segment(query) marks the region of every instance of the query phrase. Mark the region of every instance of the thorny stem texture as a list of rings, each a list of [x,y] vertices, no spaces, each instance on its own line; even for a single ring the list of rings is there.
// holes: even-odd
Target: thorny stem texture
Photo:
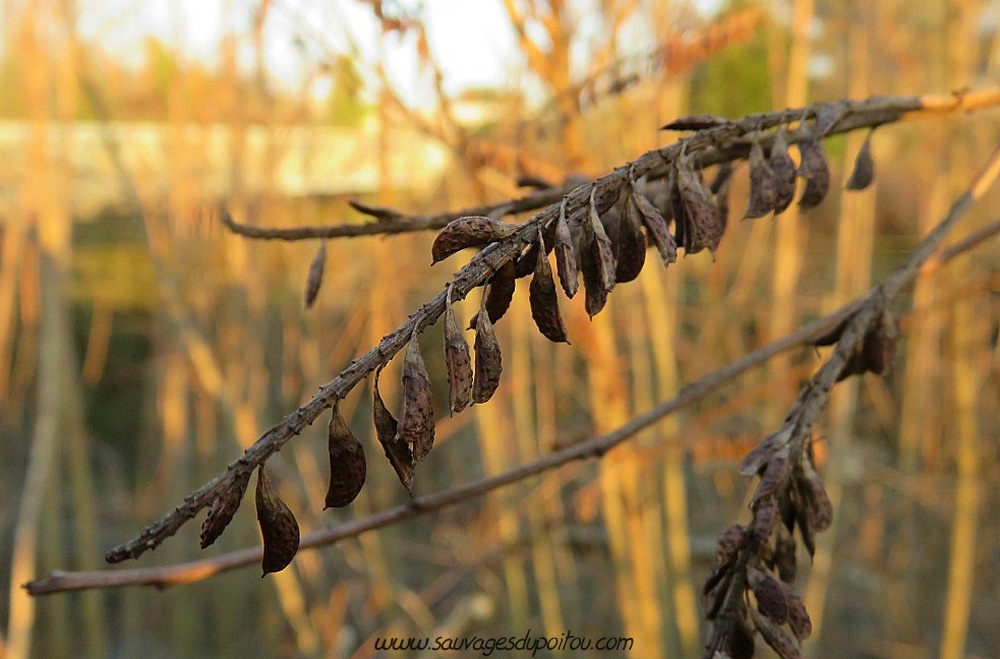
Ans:
[[[663,175],[683,151],[696,168],[746,157],[753,139],[748,134],[831,112],[837,117],[826,131],[827,135],[896,121],[910,113],[971,109],[1000,103],[1000,89],[992,92],[972,93],[956,97],[947,110],[939,97],[875,97],[860,101],[844,101],[754,115],[697,133],[670,146],[650,151],[605,175],[571,190],[566,196],[567,212],[571,214],[586,212],[592,186],[596,186],[597,197],[616,192],[626,183],[631,169],[635,177]],[[421,332],[443,315],[448,286],[444,290],[410,316],[398,329],[382,338],[376,346],[353,362],[308,401],[267,431],[222,473],[190,494],[172,511],[146,528],[139,536],[108,551],[104,558],[111,564],[134,558],[158,546],[226,490],[236,478],[242,478],[265,461],[374,370],[387,362],[404,347],[412,334]],[[461,270],[449,284],[453,290],[453,300],[462,299],[474,288],[482,284],[500,267],[517,256],[535,237],[539,228],[545,228],[557,218],[560,204],[551,204],[523,225],[519,231],[503,241],[490,245]],[[810,129],[801,127],[789,133],[788,142],[793,143],[806,138]],[[768,139],[760,141],[767,147]]]

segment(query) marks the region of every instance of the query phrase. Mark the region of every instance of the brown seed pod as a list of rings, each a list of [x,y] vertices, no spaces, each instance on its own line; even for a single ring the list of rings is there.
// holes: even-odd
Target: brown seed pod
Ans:
[[[474,346],[476,358],[473,385],[473,402],[478,403],[485,403],[490,399],[498,386],[502,367],[502,358],[499,344],[487,311],[484,300],[479,312],[476,325],[476,336]]]
[[[403,399],[397,430],[399,437],[410,445],[414,460],[419,461],[425,458],[433,446],[435,431],[431,398],[431,385],[415,333],[411,337],[405,356],[402,377]]]
[[[508,261],[498,269],[496,273],[491,277],[487,290],[486,305],[490,321],[495,324],[507,311],[511,303],[515,289],[515,270],[513,262]]]
[[[579,272],[578,265],[579,259],[576,247],[573,241],[566,216],[566,198],[564,198],[560,206],[558,219],[555,228],[554,245],[557,269],[561,285],[567,297],[571,299],[575,296],[579,285],[578,278]]]
[[[777,539],[773,559],[773,566],[777,569],[780,579],[786,583],[790,583],[794,582],[797,570],[796,551],[797,545],[790,531],[783,525],[777,525]]]
[[[799,205],[803,210],[815,207],[825,198],[830,186],[830,175],[825,153],[821,143],[814,139],[808,139],[797,144],[802,158],[798,170],[798,176],[806,179],[806,184],[799,201]]]
[[[790,590],[790,585],[782,583],[781,585],[785,590],[788,597],[789,611],[788,624],[793,633],[800,640],[806,639],[811,635],[812,629],[811,619],[800,597]]]
[[[308,273],[304,298],[306,308],[309,309],[314,304],[321,286],[323,277],[326,259],[326,241],[322,240],[320,245],[310,265]]]
[[[869,131],[856,157],[852,172],[845,186],[846,190],[858,191],[863,190],[870,186],[874,179],[874,161],[871,152],[870,144],[871,136],[873,131]]]
[[[792,468],[792,462],[788,456],[788,449],[777,451],[768,461],[751,501],[753,503],[762,499],[776,494],[778,490],[784,483]]]
[[[778,655],[782,659],[801,659],[801,654],[799,646],[796,640],[785,632],[780,626],[750,606],[749,611],[754,626],[764,640]]]
[[[363,447],[341,415],[338,402],[333,406],[331,419],[328,430],[328,448],[330,464],[330,479],[324,509],[344,507],[350,504],[360,492],[366,479],[366,461]]]
[[[258,476],[256,490],[256,512],[263,539],[262,575],[283,570],[294,557],[299,546],[300,535],[299,528],[294,516],[273,487],[262,464],[258,469]]]
[[[762,148],[758,142],[754,142],[751,148],[749,156],[749,166],[750,192],[748,205],[744,215],[744,219],[764,217],[775,209],[777,198],[777,189],[776,178],[763,152]]]
[[[694,254],[706,248],[713,252],[717,249],[725,229],[717,206],[713,203],[710,192],[701,177],[700,173],[685,166],[677,167],[677,188],[687,219],[687,224],[684,234],[686,254]]]
[[[779,214],[786,210],[794,199],[796,188],[796,168],[794,162],[788,152],[788,145],[784,131],[779,130],[775,136],[770,152],[768,161],[774,177],[775,187],[775,214]]]
[[[806,508],[808,525],[811,531],[818,533],[827,530],[832,523],[833,513],[833,508],[819,473],[807,462],[803,461],[803,476],[796,481],[797,489],[803,504]]]
[[[602,310],[606,302],[608,292],[613,288],[615,281],[615,263],[613,247],[600,219],[595,199],[596,185],[591,190],[589,209],[583,224],[583,232],[580,251],[581,259],[580,263],[586,291],[585,309],[591,318]]]
[[[204,549],[213,544],[232,520],[239,507],[250,478],[250,471],[237,476],[224,493],[218,496],[213,500],[202,526],[200,537],[200,547]]]
[[[373,420],[376,430],[376,435],[387,457],[394,469],[400,481],[408,491],[412,489],[414,474],[414,460],[410,446],[397,435],[398,423],[396,419],[387,409],[380,395],[378,382],[382,367],[375,371],[373,387]]]
[[[754,632],[746,620],[744,615],[738,615],[734,620],[728,638],[727,651],[729,659],[752,659],[755,655],[755,645]]]
[[[615,278],[616,282],[621,283],[632,281],[638,277],[644,265],[646,254],[646,240],[642,227],[642,221],[638,211],[630,200],[626,200],[619,224],[616,245],[616,265]]]
[[[776,525],[778,518],[778,507],[773,497],[768,497],[757,502],[754,506],[754,521],[752,530],[753,536],[753,540],[757,547],[762,547],[766,545]]]
[[[728,199],[734,167],[731,161],[727,161],[720,165],[712,182],[709,187],[721,221],[724,232],[728,222],[728,214],[729,210]]]
[[[655,245],[665,266],[675,262],[677,245],[668,228],[668,221],[660,211],[647,197],[637,190],[633,185],[628,201],[628,209],[637,214],[647,231],[649,238]]]
[[[432,246],[432,265],[463,249],[471,247],[481,247],[493,242],[510,236],[519,229],[518,225],[510,224],[484,216],[465,216],[453,220],[439,232]]]
[[[449,385],[449,408],[451,415],[460,412],[468,406],[472,399],[472,390],[473,376],[469,346],[457,322],[451,302],[451,290],[449,286],[444,325],[445,354]]]
[[[734,561],[739,551],[745,544],[747,537],[747,530],[745,526],[737,524],[726,528],[718,538],[715,551],[715,563],[717,566],[728,565]]]
[[[529,286],[529,302],[532,316],[541,334],[551,341],[569,343],[559,310],[555,284],[548,260],[544,255],[545,250],[541,247],[537,252],[537,261],[535,271]],[[540,242],[543,237],[539,236]]]
[[[788,596],[780,583],[772,577],[751,567],[748,571],[748,581],[757,600],[757,608],[760,613],[778,624],[783,624],[788,620],[789,610]]]
[[[764,439],[744,458],[739,467],[739,471],[741,475],[748,477],[758,474],[776,452],[788,443],[794,428],[790,425],[786,425]]]

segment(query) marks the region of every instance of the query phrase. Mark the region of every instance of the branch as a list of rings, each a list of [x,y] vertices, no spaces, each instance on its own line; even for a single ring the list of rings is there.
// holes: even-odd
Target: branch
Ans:
[[[973,111],[1000,106],[1000,88],[996,89],[940,96],[930,95],[918,97],[876,97],[863,101],[844,101],[834,104],[817,104],[807,107],[755,115],[728,122],[713,131],[703,131],[697,135],[719,140],[799,120],[806,113],[824,107],[830,112],[842,113],[841,117],[825,134],[832,135],[872,126],[931,115]],[[225,226],[235,234],[254,239],[294,241],[303,240],[329,239],[441,229],[454,219],[471,215],[501,216],[539,210],[557,202],[580,186],[590,186],[594,180],[538,191],[522,197],[435,215],[417,215],[382,209],[375,212],[365,211],[363,205],[351,204],[363,213],[376,216],[379,221],[362,224],[347,224],[285,228],[266,228],[237,223],[224,212],[223,219]],[[688,152],[704,150],[698,166],[706,166],[747,156],[750,141],[744,141],[722,149],[706,148],[706,144],[689,145]],[[643,161],[653,154],[675,152],[674,146],[648,152],[635,161],[649,167],[638,173],[653,179],[664,176],[668,168],[659,163]],[[790,142],[800,141],[797,132],[788,137]],[[770,140],[764,139],[761,144],[766,147]]]
[[[436,322],[444,312],[449,288],[453,300],[463,299],[474,288],[485,283],[501,267],[515,259],[543,231],[555,223],[563,204],[568,217],[586,214],[593,199],[614,199],[633,177],[664,176],[682,155],[695,167],[703,167],[747,156],[754,139],[769,147],[770,137],[759,135],[760,131],[812,117],[818,122],[827,117],[824,135],[888,123],[924,109],[925,100],[920,97],[876,97],[866,100],[813,105],[809,107],[755,115],[696,133],[670,146],[647,152],[634,161],[569,192],[560,204],[553,203],[519,228],[514,234],[488,246],[467,264],[441,292],[415,312],[396,330],[387,335],[373,348],[353,362],[308,401],[266,432],[222,473],[189,495],[172,511],[148,527],[137,537],[110,550],[105,557],[111,564],[138,557],[156,547],[202,510],[227,493],[233,484],[248,479],[249,474],[377,368],[384,365],[405,346],[410,338]],[[812,129],[801,124],[797,130],[788,131],[787,141],[791,143],[811,139]],[[995,102],[1000,103],[1000,89],[993,92]]]
[[[706,584],[708,618],[714,620],[713,633],[703,656],[709,658],[728,653],[730,646],[740,644],[754,629],[782,656],[798,656],[798,643],[812,632],[807,611],[788,585],[795,577],[795,541],[785,520],[792,519],[811,555],[814,551],[812,535],[828,528],[832,513],[821,482],[811,463],[811,430],[828,401],[831,388],[846,376],[870,370],[881,374],[894,343],[895,324],[886,318],[889,305],[915,278],[928,263],[940,264],[1000,231],[1000,222],[981,230],[932,259],[945,237],[976,200],[980,199],[1000,174],[1000,144],[965,192],[955,201],[945,218],[923,239],[904,264],[862,298],[857,308],[835,333],[839,335],[835,349],[792,406],[781,429],[764,439],[744,460],[740,470],[746,475],[756,474],[761,477],[750,503],[754,518],[747,527],[729,527],[720,538],[716,565]],[[768,592],[785,600],[784,614],[772,607]],[[744,592],[754,589],[756,606],[751,610]],[[821,496],[827,503],[825,512],[816,508]],[[784,583],[780,584],[769,575],[774,569]],[[787,621],[795,639],[780,627]],[[796,604],[801,615],[791,614]]]
[[[660,404],[610,433],[583,441],[497,475],[434,494],[416,498],[413,502],[306,535],[301,540],[300,549],[324,547],[371,530],[382,528],[478,497],[500,488],[583,459],[602,457],[608,451],[671,414],[700,400],[730,380],[778,355],[815,342],[819,338],[848,319],[867,303],[870,293],[854,300],[828,315],[814,321],[748,354],[739,360],[699,378],[685,386],[678,395]],[[213,557],[174,565],[134,569],[72,572],[56,571],[47,577],[24,584],[30,595],[37,596],[69,591],[143,585],[163,588],[199,581],[228,571],[259,564],[262,553],[260,548],[249,548]],[[925,275],[1000,233],[1000,218],[960,242],[942,250],[936,257],[926,260],[922,268],[906,270],[906,278],[898,284],[905,287],[919,275]]]

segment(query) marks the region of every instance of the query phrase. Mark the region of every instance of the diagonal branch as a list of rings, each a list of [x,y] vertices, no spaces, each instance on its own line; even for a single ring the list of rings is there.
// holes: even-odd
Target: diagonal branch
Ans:
[[[860,101],[846,101],[755,115],[698,132],[670,146],[647,152],[634,161],[569,192],[560,204],[551,204],[508,237],[487,247],[468,263],[440,293],[415,312],[396,330],[388,334],[373,348],[353,362],[308,401],[266,432],[222,473],[190,494],[172,511],[148,527],[137,537],[110,550],[105,557],[111,564],[138,557],[156,547],[228,490],[238,480],[245,481],[254,470],[374,370],[385,364],[406,345],[409,339],[437,321],[444,312],[449,288],[454,300],[463,299],[472,289],[484,283],[501,267],[514,259],[543,231],[555,222],[563,204],[568,216],[581,215],[587,211],[591,199],[615,198],[632,177],[663,176],[682,154],[697,168],[748,156],[754,137],[768,147],[768,139],[758,135],[760,131],[808,118],[834,117],[825,133],[829,134],[888,123],[924,110],[927,99],[919,97],[875,97]],[[962,96],[953,105],[952,110],[1000,103],[1000,89]],[[789,131],[788,142],[797,142],[810,138],[812,128],[800,125],[798,129]]]

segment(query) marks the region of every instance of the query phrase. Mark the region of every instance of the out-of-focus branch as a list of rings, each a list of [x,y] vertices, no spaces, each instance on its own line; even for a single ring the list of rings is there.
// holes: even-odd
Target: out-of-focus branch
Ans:
[[[415,499],[411,504],[400,506],[307,535],[302,538],[300,549],[323,547],[368,531],[382,528],[483,495],[493,490],[563,466],[576,460],[602,456],[609,450],[672,413],[699,400],[739,375],[766,362],[774,356],[812,343],[870,303],[872,293],[867,293],[834,312],[756,350],[727,366],[701,377],[685,386],[677,396],[660,404],[611,433],[586,440],[500,474],[441,492]],[[162,588],[199,581],[222,573],[260,563],[261,549],[251,548],[183,564],[146,568],[81,572],[55,572],[44,578],[24,584],[29,593],[36,596],[76,590],[144,585]],[[891,281],[897,292],[921,275],[929,273],[1000,233],[1000,218],[959,242],[922,261],[919,267],[906,266],[883,285],[887,287]]]

